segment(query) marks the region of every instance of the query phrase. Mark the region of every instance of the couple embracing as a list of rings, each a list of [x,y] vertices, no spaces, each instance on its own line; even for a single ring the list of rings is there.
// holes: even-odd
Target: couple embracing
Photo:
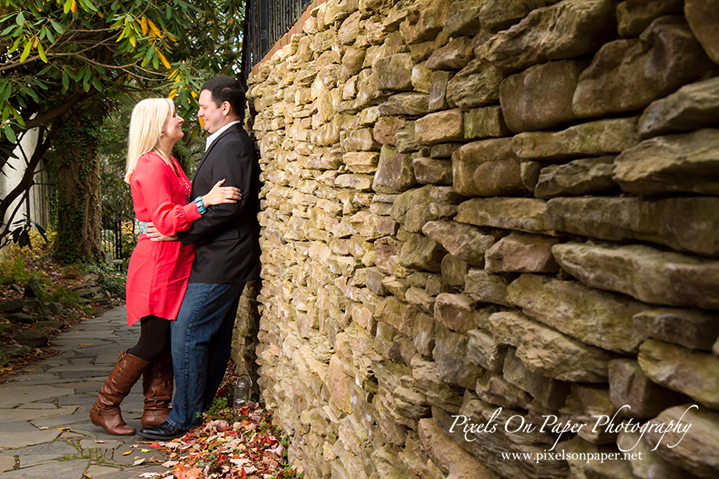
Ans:
[[[140,223],[141,234],[129,263],[127,283],[127,314],[129,326],[140,321],[141,333],[137,345],[124,352],[100,391],[90,414],[91,421],[111,434],[127,435],[136,433],[122,418],[119,405],[135,383],[143,375],[144,408],[140,435],[148,439],[168,440],[181,436],[200,421],[200,415],[211,403],[223,377],[230,355],[232,332],[239,300],[246,283],[258,278],[260,265],[258,210],[259,167],[253,142],[242,127],[245,98],[244,90],[237,79],[221,75],[206,82],[201,88],[198,116],[207,132],[206,149],[191,184],[171,154],[174,144],[183,137],[182,122],[170,99],[147,99],[138,103],[132,113],[128,143],[126,180],[131,186],[135,214]],[[176,389],[173,401],[173,369]]]

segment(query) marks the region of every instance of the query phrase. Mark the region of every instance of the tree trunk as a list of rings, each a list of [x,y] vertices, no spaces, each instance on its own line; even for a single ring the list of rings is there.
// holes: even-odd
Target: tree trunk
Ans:
[[[72,116],[58,133],[53,143],[52,170],[55,176],[57,200],[57,234],[54,244],[54,256],[60,261],[67,264],[78,262],[91,262],[100,260],[101,203],[101,192],[100,163],[97,151],[99,136],[99,125],[93,122],[81,121],[79,117]]]

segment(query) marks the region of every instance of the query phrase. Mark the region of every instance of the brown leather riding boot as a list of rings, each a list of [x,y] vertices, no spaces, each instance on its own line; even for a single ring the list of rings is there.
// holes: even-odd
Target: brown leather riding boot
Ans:
[[[144,428],[149,428],[157,426],[164,423],[170,411],[170,403],[172,399],[173,385],[173,377],[172,358],[169,350],[163,353],[148,366],[143,375],[144,410],[141,421]]]
[[[122,351],[119,356],[119,360],[99,392],[97,401],[93,406],[90,413],[91,422],[95,425],[103,427],[108,433],[115,435],[130,435],[135,433],[135,429],[125,423],[122,417],[119,406],[122,401],[129,393],[132,387],[150,362]]]

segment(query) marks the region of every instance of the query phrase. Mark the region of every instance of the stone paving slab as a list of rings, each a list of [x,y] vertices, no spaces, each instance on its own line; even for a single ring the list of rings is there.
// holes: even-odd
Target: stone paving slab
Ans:
[[[14,456],[0,456],[0,472],[4,472],[13,469],[15,466],[16,461]]]
[[[79,451],[70,444],[63,441],[55,441],[57,442],[44,443],[19,449],[12,451],[14,455],[19,457],[20,467],[32,466],[48,462],[52,460],[73,457]]]
[[[19,371],[0,387],[0,479],[84,479],[88,478],[119,479],[137,478],[143,472],[166,472],[165,468],[150,462],[135,466],[137,459],[165,461],[164,455],[153,448],[148,454],[140,451],[150,443],[139,436],[112,436],[90,422],[89,412],[97,397],[97,392],[117,361],[119,352],[132,347],[139,336],[139,327],[127,328],[124,307],[110,311],[99,317],[85,321],[59,334],[51,342],[50,347],[63,352],[55,356],[34,363]],[[132,427],[139,428],[143,406],[142,385],[140,380],[122,404],[123,417]],[[126,457],[122,453],[132,450]]]
[[[66,461],[57,461],[50,463],[11,471],[0,474],[0,479],[45,479],[56,478],[61,479],[82,478],[89,465],[89,459],[78,459]],[[125,476],[126,479],[132,476]]]
[[[31,403],[36,401],[70,395],[74,394],[74,390],[70,389],[43,385],[21,385],[18,387],[11,383],[0,385],[0,408],[10,408],[15,407],[21,404]]]
[[[48,416],[69,415],[73,414],[78,408],[74,406],[65,406],[65,407],[49,409],[50,408],[43,408],[33,409],[29,408],[17,409],[11,409],[2,412],[3,421],[29,421],[38,418],[43,418]]]

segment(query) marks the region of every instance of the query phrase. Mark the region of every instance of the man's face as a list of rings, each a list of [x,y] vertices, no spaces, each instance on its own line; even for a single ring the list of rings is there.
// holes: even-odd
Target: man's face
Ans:
[[[202,90],[199,99],[199,106],[198,117],[204,121],[203,127],[208,133],[212,134],[218,130],[227,123],[227,115],[229,112],[229,104],[226,102],[222,104],[218,107],[213,100],[211,91],[207,90]]]

